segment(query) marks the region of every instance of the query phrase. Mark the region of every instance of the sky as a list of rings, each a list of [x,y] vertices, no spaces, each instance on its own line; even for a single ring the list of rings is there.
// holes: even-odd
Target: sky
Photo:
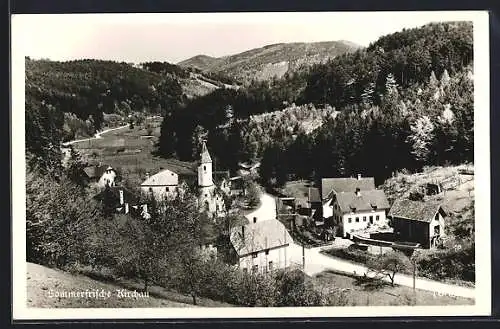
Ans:
[[[139,63],[147,61],[164,61],[175,63],[199,54],[217,57],[229,55],[275,43],[328,41],[347,40],[366,47],[381,36],[432,22],[456,20],[471,20],[473,12],[450,12],[375,12],[257,13],[120,14],[105,14],[13,15],[12,20],[12,40],[20,46],[25,55],[35,59],[67,60],[89,58]]]

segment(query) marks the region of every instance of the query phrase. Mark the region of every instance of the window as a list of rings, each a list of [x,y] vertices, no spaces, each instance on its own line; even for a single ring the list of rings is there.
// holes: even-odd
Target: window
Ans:
[[[273,269],[273,262],[271,261],[269,261],[268,268],[269,271],[272,271]]]
[[[363,221],[366,222],[367,220],[366,216],[363,216]]]
[[[376,221],[379,221],[379,215],[376,215]]]
[[[257,273],[258,271],[258,265],[254,265],[252,269],[253,273]]]
[[[247,269],[248,268],[243,268],[243,273],[247,274],[246,273],[248,272]]]
[[[166,192],[169,192],[169,187],[166,187],[165,191],[166,189]]]
[[[257,258],[258,254],[257,252],[256,252],[252,254],[252,258]]]
[[[269,250],[266,250],[265,253],[265,255],[269,255]]]
[[[209,194],[205,193],[205,197],[208,197],[208,195]]]
[[[151,186],[149,189],[149,193],[150,191],[152,194],[153,190]]]
[[[356,217],[355,220],[357,222],[359,222],[359,217]]]
[[[351,223],[352,222],[352,218],[348,218],[348,223]]]
[[[205,172],[206,170],[206,166],[204,164],[203,168]]]
[[[369,219],[370,223],[373,223],[373,216],[369,216]]]

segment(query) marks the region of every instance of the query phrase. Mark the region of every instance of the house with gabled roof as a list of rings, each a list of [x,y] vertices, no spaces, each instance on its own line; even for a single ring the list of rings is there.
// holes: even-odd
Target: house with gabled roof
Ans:
[[[425,248],[434,248],[446,234],[446,227],[445,219],[447,214],[439,202],[431,201],[419,201],[401,198],[395,201],[388,214],[391,224],[394,229],[395,238],[399,241],[412,242],[420,243]]]
[[[325,222],[330,226],[334,225],[339,229],[336,233],[344,237],[348,237],[350,233],[363,230],[373,226],[384,227],[388,227],[388,223],[386,214],[390,207],[384,192],[375,188],[375,182],[373,177],[362,177],[358,173],[357,177],[339,178],[325,178],[321,180],[320,198],[322,205],[320,211]],[[313,191],[311,200],[317,200],[318,198]]]
[[[244,225],[233,227],[230,233],[230,240],[236,260],[236,264],[244,271],[251,271],[254,273],[263,273],[290,266],[291,262],[290,251],[287,256],[287,251],[293,242],[292,238],[283,224],[277,220],[268,220],[258,221],[255,217],[251,223]]]

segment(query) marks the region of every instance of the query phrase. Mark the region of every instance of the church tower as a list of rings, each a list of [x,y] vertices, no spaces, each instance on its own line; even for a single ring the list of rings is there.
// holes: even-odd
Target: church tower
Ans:
[[[203,140],[201,155],[201,162],[198,168],[198,180],[199,196],[200,204],[201,208],[211,213],[215,211],[214,193],[215,187],[213,183],[212,170],[212,160],[210,155],[206,146],[206,142]]]

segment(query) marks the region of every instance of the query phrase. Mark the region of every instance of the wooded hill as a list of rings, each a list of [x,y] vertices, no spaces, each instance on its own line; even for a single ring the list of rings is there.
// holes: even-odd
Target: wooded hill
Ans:
[[[306,67],[316,63],[321,63],[327,60],[343,54],[351,52],[362,47],[351,42],[343,41],[330,41],[328,42],[298,43],[285,43],[273,44],[232,55],[217,58],[204,55],[198,55],[178,63],[179,66],[186,67],[194,67],[207,72],[222,73],[245,83],[249,83],[253,80],[268,80],[274,77],[281,78],[288,72],[292,72],[297,70],[301,67]]]
[[[473,96],[472,69],[473,49],[472,24],[467,22],[431,23],[420,28],[410,29],[382,37],[367,48],[337,57],[324,64],[315,65],[310,69],[269,81],[253,82],[248,87],[235,90],[220,89],[192,101],[181,111],[175,112],[164,120],[160,142],[161,152],[166,156],[175,155],[182,159],[190,160],[201,136],[209,136],[209,145],[221,165],[231,168],[239,161],[248,158],[274,163],[269,177],[276,182],[276,176],[293,174],[301,176],[348,175],[361,171],[367,175],[373,175],[382,180],[394,170],[402,168],[411,169],[434,162],[472,160],[473,150]],[[298,123],[297,117],[284,117],[271,123],[265,121],[258,129],[248,117],[285,108],[294,103],[306,112],[312,107],[323,108],[330,106],[342,113],[334,120],[325,118],[323,125],[315,134],[297,134],[294,128]],[[285,132],[272,138],[272,145],[264,141],[262,132],[271,130]],[[298,156],[284,158],[284,153],[293,148],[301,150]],[[285,170],[284,162],[296,167]],[[429,152],[430,145],[436,148]],[[429,138],[425,142],[418,138]],[[310,166],[303,169],[296,166]],[[418,148],[424,149],[420,155]],[[241,136],[246,131],[248,136]]]
[[[60,142],[93,135],[98,130],[102,128],[111,113],[115,117],[124,118],[133,113],[162,115],[175,110],[192,98],[207,94],[218,88],[231,86],[233,80],[218,74],[206,73],[193,69],[187,69],[165,62],[149,62],[138,65],[109,61],[85,59],[62,62],[43,60],[33,60],[27,57],[26,62],[25,94],[26,130],[26,144],[28,158],[46,167],[54,165],[58,162]]]

